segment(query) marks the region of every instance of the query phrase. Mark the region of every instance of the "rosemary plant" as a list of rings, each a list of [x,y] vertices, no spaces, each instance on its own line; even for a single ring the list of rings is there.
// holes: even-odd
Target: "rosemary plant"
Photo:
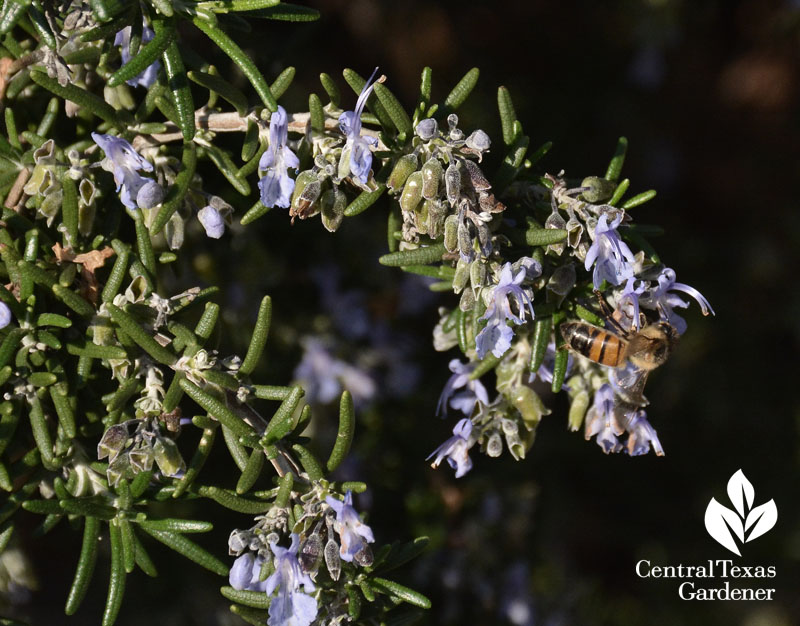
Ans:
[[[20,509],[42,516],[42,531],[66,522],[84,533],[73,584],[64,594],[66,614],[75,614],[92,585],[100,539],[109,543],[111,562],[103,624],[111,625],[124,607],[125,580],[136,569],[155,577],[151,548],[159,542],[228,581],[220,590],[234,612],[252,624],[385,623],[389,610],[398,624],[430,605],[426,597],[386,576],[423,551],[426,538],[388,544],[360,518],[352,500],[367,484],[330,478],[348,454],[357,421],[351,392],[340,393],[338,435],[326,458],[304,434],[313,417],[302,386],[279,386],[252,379],[267,344],[273,305],[269,295],[262,299],[249,347],[242,356],[209,347],[221,314],[214,286],[167,293],[162,269],[179,260],[190,222],[197,219],[209,238],[224,238],[231,221],[319,218],[329,232],[368,209],[387,212],[387,252],[378,262],[430,278],[430,290],[443,293],[439,324],[432,330],[435,350],[459,350],[437,409],[461,414],[452,437],[432,454],[434,467],[446,458],[461,477],[471,468],[469,449],[477,443],[491,457],[506,449],[519,460],[529,453],[539,420],[549,412],[540,396],[547,389],[570,396],[569,427],[594,437],[606,452],[664,452],[645,415],[642,391],[649,370],[624,349],[653,327],[669,328],[676,338],[687,326],[673,309],[687,305],[675,292],[689,293],[707,314],[712,308],[696,290],[678,282],[647,239],[659,229],[633,223],[631,210],[654,197],[652,190],[628,196],[629,181],[620,177],[628,142],[621,138],[607,171],[573,180],[539,165],[551,144],[532,149],[506,89],[497,90],[502,137],[493,139],[481,129],[464,129],[456,112],[478,81],[478,69],[470,70],[441,102],[434,101],[431,68],[422,70],[418,102],[408,112],[376,69],[368,80],[349,68],[342,73],[352,97],[328,73],[320,76],[321,94],[308,95],[308,111],[288,112],[278,103],[296,73],[291,66],[269,81],[232,35],[262,20],[315,20],[315,11],[271,0],[236,0],[119,2],[115,0],[5,0],[0,11],[0,99],[4,108],[5,136],[0,136],[0,195],[3,199],[0,283],[0,488],[9,495],[0,509],[0,551],[11,544]],[[227,559],[187,537],[212,530],[209,521],[171,517],[164,513],[187,499],[202,499],[253,518],[230,534]],[[563,331],[567,320],[580,320],[622,351],[614,367]],[[242,91],[226,78],[230,66],[218,67],[180,42],[199,33],[245,75],[251,89]],[[215,446],[224,446],[241,472],[235,485],[216,484],[214,470],[204,466]],[[234,192],[249,200],[241,215],[224,199]],[[231,151],[221,139],[234,132],[241,138],[241,150]],[[273,475],[273,489],[253,488],[264,474]],[[493,376],[497,395],[486,389]]]

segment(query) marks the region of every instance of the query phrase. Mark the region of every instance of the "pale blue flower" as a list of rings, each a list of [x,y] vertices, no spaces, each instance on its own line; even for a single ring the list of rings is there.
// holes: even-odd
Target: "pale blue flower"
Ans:
[[[326,502],[337,514],[334,528],[339,535],[340,541],[340,556],[343,561],[352,562],[355,556],[365,548],[367,543],[374,542],[372,530],[360,520],[359,516],[352,505],[352,492],[348,489],[343,502],[330,496],[326,497]]]
[[[149,88],[157,79],[158,72],[161,66],[160,61],[155,61],[137,76],[126,81],[128,85]],[[121,58],[123,65],[128,63],[131,59],[130,48],[131,26],[127,26],[115,34],[114,46],[121,46]],[[141,43],[145,44],[153,39],[154,33],[152,29],[144,25],[142,31]]]
[[[271,114],[269,129],[269,146],[259,160],[259,172],[265,172],[263,176],[258,183],[261,194],[261,203],[268,207],[275,207],[288,208],[291,203],[291,197],[296,183],[287,173],[289,168],[299,168],[299,159],[287,145],[288,137],[288,118],[285,110],[282,106],[278,106],[277,110]]]
[[[0,329],[4,328],[10,324],[12,318],[12,314],[10,308],[4,302],[0,302]]]
[[[377,392],[375,382],[368,373],[333,356],[320,339],[311,337],[303,340],[304,355],[294,372],[294,377],[303,384],[308,402],[326,404],[338,397],[343,388],[349,390],[357,406],[371,400]]]
[[[204,228],[207,236],[211,238],[217,239],[221,238],[225,230],[225,220],[218,210],[209,205],[198,211],[197,215],[198,219]]]
[[[612,386],[604,384],[595,392],[594,403],[587,413],[585,423],[585,437],[587,441],[596,434],[596,441],[603,449],[606,454],[622,450],[622,445],[617,438],[626,430],[619,424],[617,417],[617,403]]]
[[[275,572],[266,579],[266,594],[271,597],[277,588],[278,594],[270,601],[268,626],[309,626],[317,616],[317,600],[307,593],[315,591],[315,586],[309,575],[302,570],[297,558],[299,543],[299,534],[291,533],[291,547],[284,548],[274,543],[269,543],[274,557]],[[303,586],[303,593],[298,589]]]
[[[250,551],[237,558],[229,573],[229,582],[230,586],[238,590],[260,591],[265,592],[267,587],[266,581],[260,581],[260,572],[265,561],[263,557],[259,556],[254,556]]]
[[[635,286],[636,280],[631,276],[627,281],[619,300],[617,310],[621,312],[622,318],[622,326],[627,330],[633,329],[640,330],[640,311],[639,298],[646,288],[646,283],[641,280],[638,287]]]
[[[479,333],[476,338],[476,345],[478,356],[481,360],[490,350],[495,357],[501,357],[510,347],[514,332],[507,324],[507,320],[518,324],[523,324],[526,320],[525,306],[529,308],[531,319],[535,318],[531,300],[520,285],[526,279],[526,268],[521,268],[514,276],[511,263],[506,263],[501,270],[499,282],[492,288],[491,299],[488,307],[481,319],[488,320],[487,324]],[[515,302],[519,315],[515,314],[511,305],[511,300]]]
[[[646,417],[645,411],[640,409],[632,412],[626,416],[627,420],[626,430],[629,432],[626,444],[626,448],[629,455],[634,456],[643,455],[648,453],[651,445],[657,456],[663,456],[664,452],[655,430],[649,423]]]
[[[458,359],[454,359],[449,362],[449,370],[454,373],[447,382],[440,396],[437,407],[437,415],[446,416],[448,403],[453,408],[462,412],[467,416],[471,414],[475,405],[479,400],[485,406],[489,404],[488,392],[479,379],[470,380],[470,375],[475,368],[477,364],[463,363]],[[464,388],[461,392],[455,393],[456,390]]]
[[[372,153],[369,146],[377,146],[377,139],[369,136],[361,137],[361,116],[367,101],[374,88],[373,79],[378,70],[377,66],[365,84],[358,98],[354,111],[347,111],[342,113],[339,118],[339,124],[340,130],[347,139],[341,155],[338,174],[341,179],[350,174],[363,184],[367,184],[372,162]]]
[[[622,219],[621,213],[609,226],[606,214],[602,214],[598,220],[594,233],[594,240],[587,253],[585,260],[585,269],[588,271],[594,263],[593,282],[594,288],[599,289],[604,279],[613,285],[618,285],[633,276],[633,270],[634,256],[626,243],[621,240],[617,231]]]
[[[128,141],[122,138],[111,135],[95,133],[90,134],[95,143],[104,151],[106,158],[105,169],[111,168],[122,203],[130,209],[140,208],[149,209],[159,204],[163,198],[163,190],[157,182],[151,179],[141,176],[137,171],[153,172],[153,165],[136,152]]]
[[[457,423],[453,430],[454,436],[448,439],[431,454],[426,460],[435,456],[435,460],[431,463],[431,467],[436,468],[446,457],[450,466],[456,470],[455,478],[460,478],[471,470],[473,464],[468,454],[469,450],[475,442],[471,441],[472,423],[470,419],[464,418]]]
[[[715,314],[712,307],[706,298],[697,290],[685,284],[675,282],[676,274],[671,268],[665,268],[657,279],[658,285],[655,289],[649,290],[640,300],[642,305],[649,308],[658,310],[662,319],[667,321],[673,326],[679,334],[683,334],[687,327],[686,321],[672,310],[676,307],[687,308],[690,304],[671,291],[681,291],[695,299],[701,307],[703,315]]]

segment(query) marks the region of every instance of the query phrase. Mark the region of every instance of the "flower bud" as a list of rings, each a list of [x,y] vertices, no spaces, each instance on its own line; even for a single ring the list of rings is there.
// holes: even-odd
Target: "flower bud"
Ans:
[[[153,455],[161,473],[168,477],[177,475],[185,468],[185,464],[181,456],[177,446],[173,440],[165,437],[158,437],[153,448]]]
[[[422,172],[414,172],[407,179],[401,195],[399,203],[403,211],[408,212],[413,212],[422,199]]]
[[[512,404],[519,412],[526,426],[530,430],[535,429],[542,417],[550,412],[545,406],[540,398],[531,388],[524,385],[519,385],[513,392],[511,399]]]
[[[447,211],[446,205],[437,200],[425,200],[424,204],[426,207],[428,218],[427,231],[429,236],[434,239],[438,238],[442,232],[444,225],[444,221]],[[423,196],[424,194],[424,184],[423,186]]]
[[[427,200],[417,205],[417,208],[414,214],[414,220],[416,228],[419,234],[428,234],[428,221],[429,217],[428,208],[429,202]]]
[[[483,286],[486,276],[486,266],[478,260],[470,264],[470,282],[473,289],[476,289]]]
[[[470,263],[463,260],[463,258],[459,258],[455,270],[453,281],[454,292],[457,293],[461,292],[465,287],[470,275]]]
[[[581,183],[581,187],[588,188],[581,195],[581,199],[591,203],[595,203],[604,202],[611,198],[616,188],[616,183],[596,176],[591,176],[584,179]]]
[[[461,175],[457,162],[451,162],[445,173],[445,182],[447,199],[451,206],[454,206],[458,199],[461,193],[462,184]]]
[[[344,215],[344,211],[347,205],[347,199],[345,193],[338,189],[329,189],[323,193],[321,200],[321,219],[324,227],[330,232],[335,232],[342,223]]]
[[[491,457],[499,457],[501,454],[503,449],[502,440],[498,432],[493,432],[489,438],[486,447],[486,454]]]
[[[436,198],[438,194],[440,182],[443,170],[441,163],[437,158],[433,157],[422,166],[422,176],[423,180],[422,193],[423,199],[432,200]]]
[[[324,551],[324,557],[329,574],[334,581],[338,581],[341,571],[341,561],[339,553],[339,546],[331,537],[326,544]]]
[[[466,146],[471,149],[480,152],[488,150],[491,142],[489,137],[482,129],[477,129],[466,138]]]
[[[458,243],[458,219],[456,215],[449,215],[444,222],[444,244],[447,251],[453,253],[457,249]]]
[[[397,192],[402,188],[410,174],[416,170],[418,165],[418,157],[414,154],[407,154],[398,159],[387,181],[387,187],[391,193]]]
[[[291,208],[290,212],[292,216],[297,216],[304,219],[312,215],[314,210],[312,205],[316,202],[320,195],[321,191],[321,186],[315,173],[310,170],[305,170],[297,176],[291,202]]]
[[[423,141],[428,141],[436,136],[438,129],[438,125],[435,119],[431,118],[427,118],[419,122],[416,127],[415,132]]]
[[[107,456],[112,461],[125,446],[127,440],[129,436],[127,425],[124,423],[112,426],[107,429],[97,446],[97,456],[100,461]]]

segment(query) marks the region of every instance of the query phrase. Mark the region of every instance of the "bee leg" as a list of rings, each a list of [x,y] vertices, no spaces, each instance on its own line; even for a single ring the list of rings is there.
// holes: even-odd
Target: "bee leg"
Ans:
[[[610,324],[617,333],[624,337],[628,335],[629,333],[620,323],[615,316],[615,312],[610,307],[600,291],[594,289],[594,293],[596,297],[604,319]]]

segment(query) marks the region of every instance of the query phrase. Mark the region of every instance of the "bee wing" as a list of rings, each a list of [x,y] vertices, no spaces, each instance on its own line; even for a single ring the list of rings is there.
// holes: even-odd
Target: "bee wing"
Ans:
[[[611,383],[618,395],[626,402],[641,407],[646,406],[648,402],[643,393],[649,372],[638,367],[626,361],[625,365],[611,371],[610,378]]]

